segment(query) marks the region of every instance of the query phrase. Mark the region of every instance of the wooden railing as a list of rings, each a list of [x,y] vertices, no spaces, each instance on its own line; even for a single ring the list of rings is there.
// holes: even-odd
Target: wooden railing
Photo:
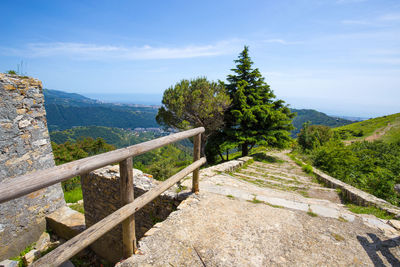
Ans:
[[[0,184],[0,203],[8,201],[63,181],[78,175],[83,175],[102,167],[118,162],[120,167],[121,187],[121,201],[124,206],[106,217],[35,262],[30,266],[58,266],[91,244],[118,224],[122,222],[123,234],[123,254],[125,258],[132,256],[136,248],[136,243],[134,223],[134,213],[192,172],[193,172],[192,192],[197,193],[199,190],[199,167],[206,163],[206,158],[200,158],[201,135],[204,131],[203,127],[202,127],[170,135],[135,145],[79,160],[44,170],[35,172],[10,179],[8,182]],[[174,175],[148,192],[135,199],[133,193],[133,180],[132,157],[140,155],[147,152],[189,137],[194,137],[194,162],[190,165]]]

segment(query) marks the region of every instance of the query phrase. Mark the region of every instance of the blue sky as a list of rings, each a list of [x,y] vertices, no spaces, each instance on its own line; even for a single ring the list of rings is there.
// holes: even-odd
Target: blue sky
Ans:
[[[331,114],[371,117],[400,112],[400,0],[351,0],[225,1],[43,1],[2,0],[0,10],[0,72],[17,68],[17,64],[24,61],[24,72],[43,81],[44,87],[91,96],[103,96],[133,102],[156,101],[165,89],[182,79],[205,76],[212,80],[225,79],[244,45],[250,45],[250,56],[278,97],[285,100],[293,108],[312,108]]]

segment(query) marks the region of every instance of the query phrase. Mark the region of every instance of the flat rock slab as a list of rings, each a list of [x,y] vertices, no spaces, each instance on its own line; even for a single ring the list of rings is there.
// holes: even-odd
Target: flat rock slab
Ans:
[[[70,208],[66,206],[63,206],[52,213],[46,217],[47,224],[58,236],[66,239],[70,239],[75,236],[81,232],[85,230],[86,226],[85,225],[85,219],[83,214]]]
[[[120,266],[254,266],[372,266],[380,264],[398,266],[400,257],[400,241],[398,237],[392,238],[385,236],[383,231],[365,225],[358,216],[352,223],[322,216],[312,217],[305,212],[272,207],[262,203],[257,204],[216,194],[203,192],[199,195],[190,197],[182,203],[180,209],[172,213],[162,224],[159,229],[139,242],[139,248],[143,255],[136,255],[117,265]]]

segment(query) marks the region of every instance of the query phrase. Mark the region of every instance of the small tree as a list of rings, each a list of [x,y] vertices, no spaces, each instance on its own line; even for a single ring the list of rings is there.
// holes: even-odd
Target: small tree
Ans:
[[[257,68],[253,69],[251,60],[248,54],[248,48],[246,45],[235,62],[237,67],[231,70],[235,73],[227,76],[228,83],[226,86],[228,92],[232,100],[232,106],[227,110],[225,119],[226,123],[226,127],[225,132],[229,140],[236,142],[241,146],[243,156],[248,155],[250,149],[255,145],[266,145],[278,147],[283,147],[287,145],[290,140],[289,131],[293,129],[291,121],[294,115],[282,100],[275,100],[275,96]]]
[[[310,127],[310,122],[304,122],[303,127],[298,135],[298,144],[302,147],[303,151],[310,150],[312,150],[321,146],[322,146],[331,140],[334,136],[333,132],[330,127],[322,125],[311,125]]]
[[[189,80],[182,80],[173,87],[168,88],[164,93],[162,102],[162,106],[159,110],[156,119],[158,123],[178,129],[185,130],[197,127],[205,127],[205,132],[202,136],[201,154],[205,155],[205,145],[208,138],[214,133],[223,127],[224,121],[224,114],[231,102],[229,96],[225,93],[225,89],[223,83],[209,82],[205,77]]]

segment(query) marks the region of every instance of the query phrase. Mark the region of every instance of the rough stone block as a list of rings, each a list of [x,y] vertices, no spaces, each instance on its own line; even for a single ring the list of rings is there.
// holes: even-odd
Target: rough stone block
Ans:
[[[44,232],[40,237],[36,243],[35,248],[41,252],[43,252],[48,249],[51,244],[50,241],[50,235],[48,233]]]
[[[29,265],[33,263],[34,261],[40,257],[40,251],[33,249],[24,255],[22,259],[25,265]]]
[[[44,99],[40,81],[30,78],[22,78],[17,75],[0,74],[0,152],[0,183],[8,181],[20,175],[37,170],[49,168],[55,166],[52,154],[45,116],[36,116],[40,114],[45,115]],[[10,258],[16,256],[26,247],[37,240],[45,229],[45,215],[52,212],[65,204],[62,190],[59,184],[47,188],[5,203],[0,204],[0,259]]]
[[[70,239],[86,229],[85,224],[85,219],[83,214],[72,209],[66,206],[60,208],[46,217],[48,227],[50,227],[58,236],[66,239]]]

